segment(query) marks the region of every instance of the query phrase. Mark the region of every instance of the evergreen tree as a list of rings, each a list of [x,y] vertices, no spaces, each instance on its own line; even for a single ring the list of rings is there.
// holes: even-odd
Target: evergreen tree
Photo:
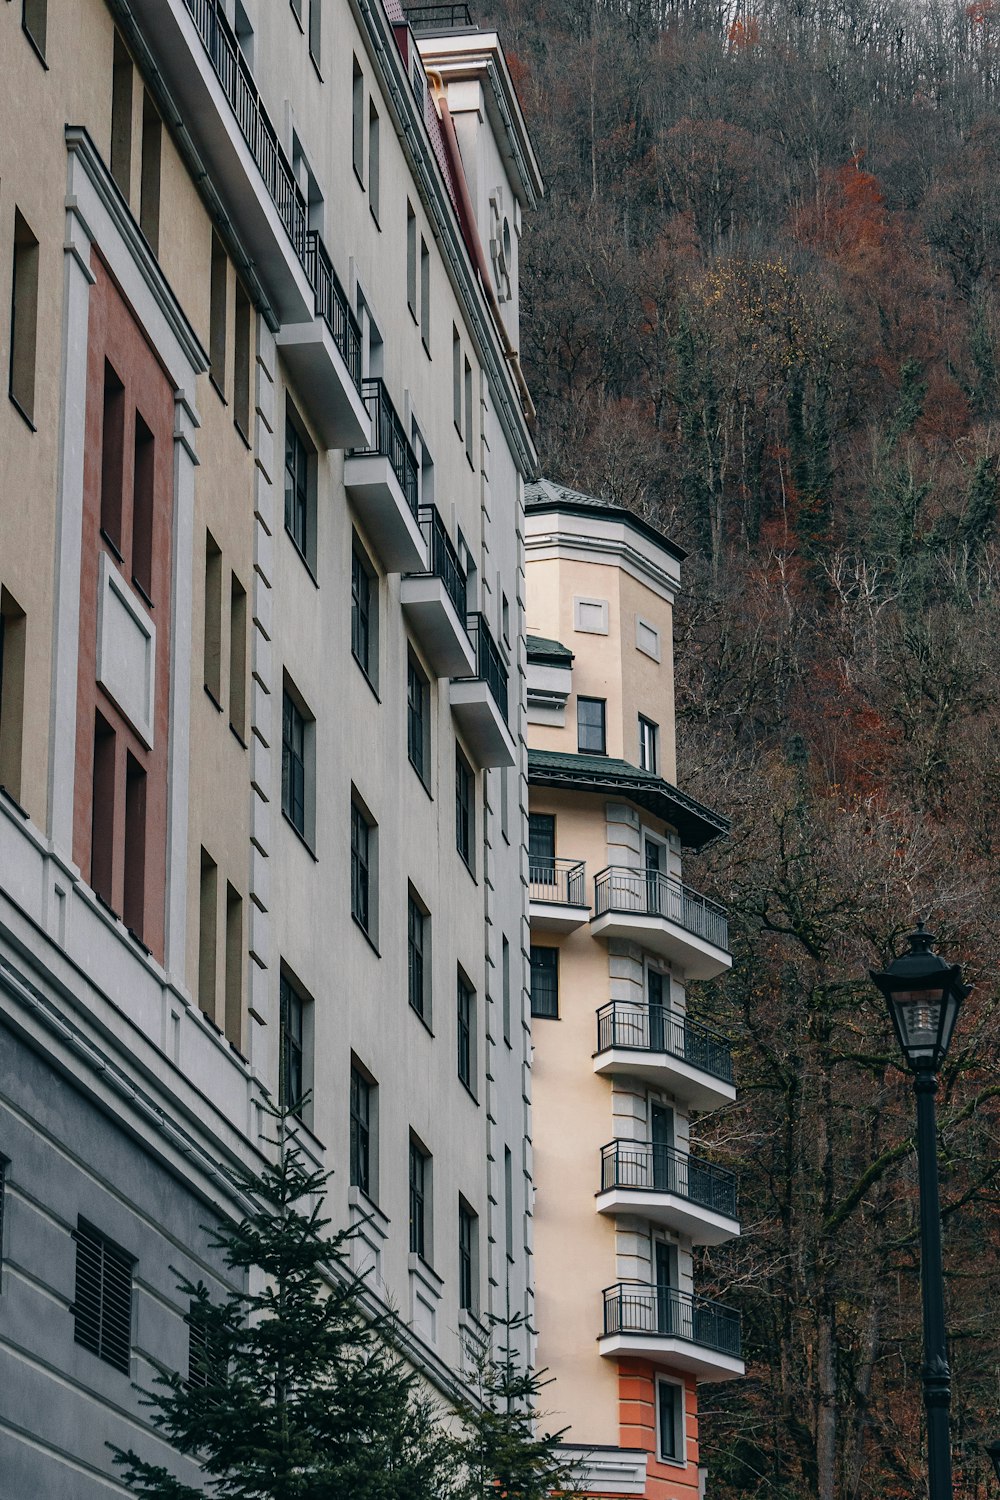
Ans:
[[[290,1114],[277,1111],[277,1158],[258,1173],[244,1173],[240,1185],[252,1203],[241,1220],[216,1229],[214,1244],[245,1288],[213,1301],[205,1284],[181,1280],[179,1290],[190,1302],[191,1362],[187,1373],[164,1372],[146,1397],[155,1429],[180,1453],[200,1464],[208,1488],[181,1483],[167,1468],[115,1447],[113,1451],[131,1492],[145,1500],[202,1500],[205,1492],[221,1500],[447,1500],[455,1494],[453,1440],[443,1431],[432,1403],[418,1391],[417,1375],[392,1350],[390,1317],[374,1318],[361,1306],[362,1283],[348,1266],[349,1230],[328,1235],[321,1207],[328,1174],[310,1170],[290,1129]]]

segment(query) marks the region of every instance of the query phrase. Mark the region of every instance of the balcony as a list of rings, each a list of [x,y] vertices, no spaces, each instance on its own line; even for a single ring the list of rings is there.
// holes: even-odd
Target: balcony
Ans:
[[[284,324],[276,335],[276,344],[301,390],[311,394],[310,410],[320,439],[329,448],[347,448],[371,441],[372,421],[361,392],[361,332],[328,254],[316,230],[306,231],[303,262],[315,295],[316,317],[306,322]]]
[[[385,385],[379,377],[362,381],[362,393],[372,426],[369,444],[352,449],[344,461],[344,487],[387,572],[418,572],[427,569],[426,543],[418,521],[418,481],[416,457]]]
[[[737,1218],[737,1184],[734,1174],[700,1158],[657,1143],[616,1139],[602,1149],[601,1186],[596,1205],[598,1212],[614,1216],[625,1214],[638,1215],[689,1237],[693,1244],[717,1245],[740,1234]]]
[[[619,1283],[604,1290],[603,1333],[599,1341],[600,1353],[606,1357],[631,1356],[655,1360],[694,1374],[699,1380],[718,1381],[743,1376],[740,1317],[734,1309],[674,1288],[634,1283]]]
[[[728,945],[728,922],[724,909],[660,871],[637,867],[613,866],[601,871],[595,878],[595,907],[591,933],[596,937],[632,941],[671,960],[682,969],[687,978],[697,980],[711,979],[732,966]]]
[[[468,676],[476,671],[475,651],[466,628],[467,606],[466,574],[436,506],[429,505],[418,508],[418,521],[426,543],[428,566],[426,572],[406,575],[401,582],[400,601],[415,637],[422,648],[433,671],[441,678]]]
[[[450,703],[453,715],[462,731],[472,755],[480,767],[513,766],[516,760],[515,743],[507,724],[508,702],[508,674],[483,614],[472,614],[467,622],[476,657],[476,677],[454,680],[450,684]]]
[[[689,1106],[701,1110],[715,1109],[735,1099],[732,1058],[728,1042],[701,1024],[663,1006],[614,1000],[597,1011],[597,1050],[594,1061],[594,1072],[607,1075],[631,1075],[665,1090]]]
[[[563,933],[573,931],[588,921],[591,914],[586,898],[585,864],[581,861],[552,859],[529,861],[529,886],[530,918],[532,929]]]
[[[427,3],[404,4],[404,16],[415,33],[474,29],[474,24],[468,4],[463,0],[427,0]]]

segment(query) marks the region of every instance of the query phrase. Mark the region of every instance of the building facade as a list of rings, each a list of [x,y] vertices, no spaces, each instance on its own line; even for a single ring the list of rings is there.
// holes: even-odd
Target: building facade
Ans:
[[[693,1273],[693,1247],[720,1243],[739,1233],[735,1180],[691,1146],[691,1112],[722,1108],[736,1097],[727,1043],[687,1013],[687,986],[722,974],[730,965],[725,912],[682,883],[682,854],[726,833],[726,820],[676,789],[671,613],[684,553],[644,521],[612,505],[543,480],[528,488],[526,506],[527,642],[530,808],[529,860],[536,1284],[539,1361],[554,1377],[547,1403],[567,1427],[566,1444],[577,1454],[589,1494],[694,1500],[705,1488],[698,1446],[698,1385],[743,1374],[738,1314],[697,1294]]]
[[[542,187],[500,44],[454,6],[405,12],[388,0],[15,0],[1,11],[0,299],[10,397],[0,410],[0,1430],[1,1500],[116,1494],[107,1440],[167,1459],[137,1398],[160,1362],[184,1369],[189,1345],[177,1274],[226,1284],[202,1226],[234,1208],[232,1170],[261,1161],[268,1102],[302,1100],[300,1138],[311,1161],[332,1171],[328,1208],[337,1224],[365,1221],[353,1248],[375,1300],[398,1308],[413,1363],[448,1398],[489,1310],[533,1313],[525,885],[523,482],[533,465],[527,394],[517,361],[519,229]]]

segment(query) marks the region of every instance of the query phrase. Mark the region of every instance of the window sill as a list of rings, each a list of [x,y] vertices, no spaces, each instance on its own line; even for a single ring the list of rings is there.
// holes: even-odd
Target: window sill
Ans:
[[[530,1014],[532,1020],[560,1021],[563,1018],[558,1014],[538,1013],[532,1010]]]
[[[310,48],[309,55],[311,63],[315,72],[316,76],[320,83],[323,83],[323,75],[321,71],[320,64]]]
[[[427,339],[422,334],[421,340],[426,356],[430,361],[432,358],[431,351]]]
[[[459,1077],[459,1081],[462,1086],[472,1101],[478,1109],[480,1102],[467,1081]]]
[[[282,808],[282,816],[285,823],[292,831],[297,839],[312,859],[314,863],[318,863],[318,857],[305,835],[294,823],[288,815],[286,811]]]
[[[133,575],[131,579],[132,586],[140,596],[150,611],[153,611],[155,607],[152,599],[144,587]]]
[[[243,735],[231,721],[229,727],[231,734],[238,743],[243,751],[247,751],[247,742]]]
[[[352,657],[377,703],[382,703],[376,687],[375,683],[358,656],[352,651]]]
[[[102,526],[99,531],[99,535],[119,565],[124,566],[124,558],[118,546],[105,529]]]
[[[365,191],[365,182],[361,172],[358,167],[357,164],[352,162],[352,166],[353,172],[358,184],[363,191]]]
[[[32,419],[25,410],[12,391],[9,391],[9,397],[11,402],[32,433],[37,433],[37,428]]]
[[[420,1022],[431,1038],[435,1035],[426,1016],[422,1013],[410,1002],[409,1007],[411,1012]]]
[[[410,756],[408,754],[408,761],[414,774],[417,776],[419,782],[430,801],[434,800],[429,784]]]
[[[215,708],[220,714],[223,713],[223,706],[211,688],[206,684],[204,684],[204,691],[206,695]]]
[[[478,885],[478,882],[472,866],[461,851],[457,850],[462,863],[473,882]]]
[[[239,437],[248,451],[252,451],[252,444],[250,438],[244,430],[239,420],[234,417],[233,426]]]
[[[228,407],[228,402],[223,387],[216,378],[215,373],[209,370],[209,380],[212,387],[218,396],[223,406]]]
[[[304,25],[300,11],[296,9],[295,0],[290,0],[290,8],[296,24],[301,34],[304,34],[305,30]]]
[[[319,589],[319,583],[317,577],[309,560],[298,544],[290,530],[286,524],[285,529],[285,533],[294,551],[309,575],[315,587]]]
[[[380,959],[381,957],[380,951],[368,930],[362,923],[356,915],[352,911],[352,920],[357,928],[362,934],[376,956]]]
[[[378,232],[381,234],[382,230],[378,215],[374,207],[369,202],[369,210],[373,221]]]

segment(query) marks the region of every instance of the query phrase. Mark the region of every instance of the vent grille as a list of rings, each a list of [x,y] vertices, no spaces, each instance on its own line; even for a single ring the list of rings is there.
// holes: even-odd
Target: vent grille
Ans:
[[[86,1223],[80,1220],[75,1236],[77,1247],[74,1314],[75,1320],[75,1341],[123,1373],[129,1374],[131,1346],[133,1259]]]

